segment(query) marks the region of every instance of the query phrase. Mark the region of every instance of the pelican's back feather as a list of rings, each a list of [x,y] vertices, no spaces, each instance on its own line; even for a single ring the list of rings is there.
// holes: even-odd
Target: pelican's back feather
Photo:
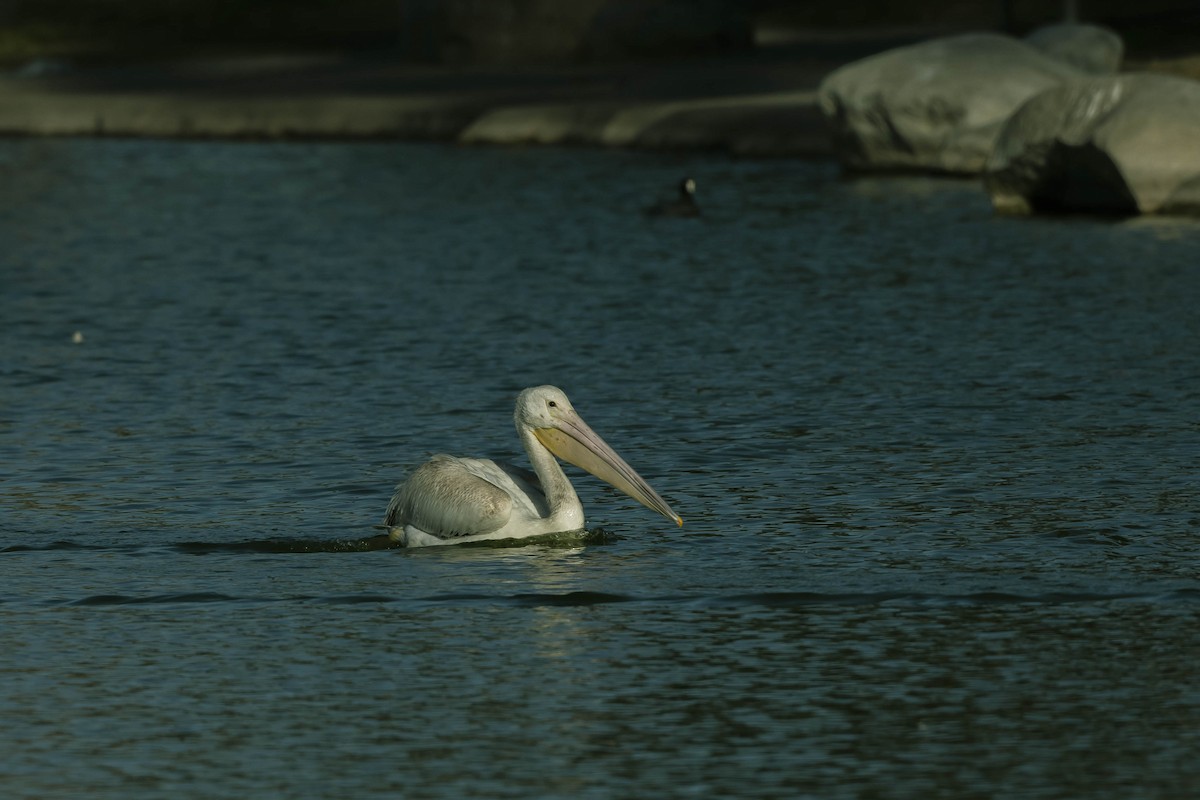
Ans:
[[[488,533],[499,529],[508,521],[512,508],[512,499],[509,493],[484,478],[473,473],[461,459],[446,455],[437,455],[420,467],[403,483],[399,485],[388,507],[385,523],[388,527],[412,526],[424,532],[440,538],[450,538]]]

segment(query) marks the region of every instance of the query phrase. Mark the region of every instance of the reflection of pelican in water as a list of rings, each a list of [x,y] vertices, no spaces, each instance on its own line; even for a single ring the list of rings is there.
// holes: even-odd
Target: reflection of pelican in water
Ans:
[[[490,460],[437,455],[416,470],[407,480],[398,486],[386,512],[385,524],[392,539],[407,546],[444,545],[486,540],[511,539],[584,529],[583,509],[575,491],[554,456],[560,457],[609,483],[651,509],[682,525],[682,520],[657,493],[580,418],[561,389],[549,385],[525,389],[518,397],[513,419],[535,473],[511,465]]]

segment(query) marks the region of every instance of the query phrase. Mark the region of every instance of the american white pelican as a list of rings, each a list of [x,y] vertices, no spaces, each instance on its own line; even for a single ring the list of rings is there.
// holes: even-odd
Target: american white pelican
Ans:
[[[607,482],[649,508],[682,525],[682,520],[665,501],[579,417],[563,391],[553,386],[539,386],[523,390],[516,400],[514,423],[535,472],[492,460],[436,455],[397,487],[386,512],[385,524],[393,540],[409,547],[521,538],[584,529],[584,513],[577,494],[555,457],[562,458]]]

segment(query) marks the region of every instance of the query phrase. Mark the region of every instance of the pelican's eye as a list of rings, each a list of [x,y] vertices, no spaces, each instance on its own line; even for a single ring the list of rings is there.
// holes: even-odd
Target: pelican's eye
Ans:
[[[549,400],[547,405],[551,408],[556,408],[557,406],[557,402],[553,400]]]

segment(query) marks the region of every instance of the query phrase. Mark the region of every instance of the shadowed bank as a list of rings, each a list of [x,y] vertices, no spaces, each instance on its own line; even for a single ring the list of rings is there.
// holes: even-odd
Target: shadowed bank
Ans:
[[[0,133],[11,135],[80,135],[206,138],[374,138],[457,141],[480,144],[555,144],[677,149],[719,149],[741,155],[828,156],[831,145],[814,94],[822,79],[839,66],[876,52],[944,33],[973,29],[1025,29],[1055,19],[1062,9],[1021,2],[986,4],[856,4],[854,9],[770,0],[593,0],[574,4],[529,0],[488,3],[425,0],[282,3],[172,2],[15,2],[0,14],[0,63],[11,67],[0,75]],[[1177,55],[1188,51],[1179,2],[1142,3],[1136,15],[1114,3],[1091,2],[1087,13],[1124,29],[1133,56]]]

